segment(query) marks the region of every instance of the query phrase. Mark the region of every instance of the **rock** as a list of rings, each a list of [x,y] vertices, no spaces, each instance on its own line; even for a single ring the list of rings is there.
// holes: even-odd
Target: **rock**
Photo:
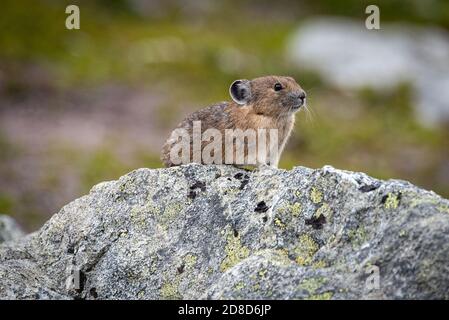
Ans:
[[[413,88],[412,105],[416,107],[416,117],[418,121],[427,126],[434,126],[447,123],[449,119],[449,63],[449,35],[447,31],[436,28],[426,28],[407,25],[401,25],[381,24],[381,30],[366,30],[363,20],[355,21],[339,18],[322,18],[305,22],[292,37],[288,45],[288,54],[296,65],[303,68],[316,70],[323,78],[331,84],[344,89],[356,89],[368,87],[378,91],[390,90],[404,83],[410,83]]]
[[[193,164],[169,169],[138,169],[114,181],[101,183],[93,188],[89,194],[65,206],[46,223],[39,231],[17,241],[0,245],[0,298],[135,299],[356,299],[449,299],[449,202],[432,192],[420,189],[407,182],[395,180],[381,181],[359,173],[338,170],[328,166],[317,170],[297,167],[290,171],[272,169],[250,172],[230,166],[206,166]]]
[[[11,217],[4,215],[0,215],[0,243],[7,241],[16,240],[23,236],[23,232],[19,226]]]

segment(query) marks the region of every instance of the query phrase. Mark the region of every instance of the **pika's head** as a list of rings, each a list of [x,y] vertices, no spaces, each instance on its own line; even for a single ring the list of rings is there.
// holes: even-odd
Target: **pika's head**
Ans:
[[[282,76],[266,76],[248,80],[244,79],[234,81],[230,87],[229,91],[232,98],[238,105],[250,107],[254,109],[255,113],[270,116],[277,117],[280,115],[289,115],[299,110],[306,102],[306,93],[293,78]]]

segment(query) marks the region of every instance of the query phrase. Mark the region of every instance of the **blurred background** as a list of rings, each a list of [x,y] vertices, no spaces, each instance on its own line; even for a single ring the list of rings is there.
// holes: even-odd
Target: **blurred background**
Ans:
[[[312,1],[269,1],[93,0],[77,1],[47,0],[2,0],[0,4],[0,212],[14,217],[29,231],[34,230],[65,204],[86,193],[96,183],[117,178],[131,170],[141,167],[160,168],[159,151],[170,131],[187,113],[218,101],[228,100],[228,87],[234,79],[273,74],[293,76],[307,91],[311,115],[301,112],[297,114],[297,125],[281,161],[281,167],[289,169],[296,165],[318,168],[326,164],[342,169],[362,171],[381,179],[401,178],[449,198],[449,2],[444,0],[421,1],[417,0],[351,1],[316,0]],[[65,29],[65,7],[77,3],[81,12],[81,30]],[[365,9],[368,4],[376,4],[380,7],[381,30],[367,30]]]

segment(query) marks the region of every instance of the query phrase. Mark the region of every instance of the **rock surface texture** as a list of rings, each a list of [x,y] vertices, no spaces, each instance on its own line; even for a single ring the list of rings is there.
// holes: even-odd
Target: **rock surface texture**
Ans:
[[[328,166],[317,170],[299,167],[290,171],[271,169],[250,172],[229,166],[206,166],[193,164],[169,169],[139,169],[111,182],[104,182],[94,187],[89,194],[66,205],[38,231],[14,241],[7,241],[0,245],[0,298],[40,299],[346,299],[449,298],[449,201],[406,182],[397,180],[379,181],[364,174],[338,170]]]

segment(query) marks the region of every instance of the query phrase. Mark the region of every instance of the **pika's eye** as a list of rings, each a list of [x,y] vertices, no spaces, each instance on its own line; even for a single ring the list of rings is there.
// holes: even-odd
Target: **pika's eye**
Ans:
[[[274,86],[274,90],[277,91],[279,91],[283,89],[282,85],[280,83],[276,83]]]

